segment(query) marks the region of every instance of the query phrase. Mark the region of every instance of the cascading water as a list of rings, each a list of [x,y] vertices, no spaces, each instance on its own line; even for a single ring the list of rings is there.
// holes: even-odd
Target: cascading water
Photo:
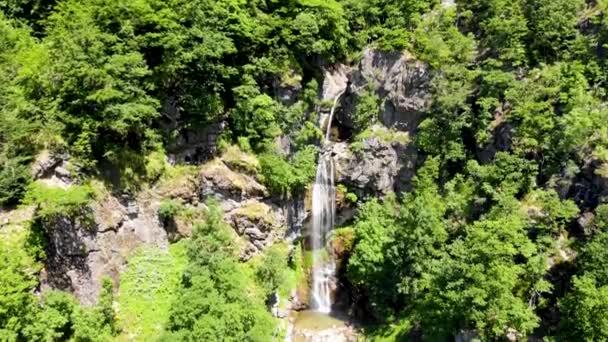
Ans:
[[[331,312],[332,296],[332,287],[334,283],[335,264],[325,252],[328,233],[332,230],[334,225],[335,203],[334,168],[334,163],[330,155],[323,154],[319,159],[313,191],[312,202],[312,212],[313,220],[312,225],[311,242],[313,261],[311,299],[311,306],[313,310],[320,312],[327,313]],[[324,144],[327,145],[330,139],[331,124],[338,101],[343,92],[341,92],[336,97],[327,122],[327,130]]]
[[[325,250],[327,234],[332,230],[334,222],[335,202],[335,190],[333,182],[333,175],[334,171],[333,162],[329,156],[321,156],[317,170],[316,179],[313,189],[313,199],[312,208],[313,222],[312,227],[311,242],[313,261],[312,279],[311,300],[312,308],[317,311],[328,313],[331,311],[331,292],[332,280],[334,273],[334,263],[327,256],[322,254]]]

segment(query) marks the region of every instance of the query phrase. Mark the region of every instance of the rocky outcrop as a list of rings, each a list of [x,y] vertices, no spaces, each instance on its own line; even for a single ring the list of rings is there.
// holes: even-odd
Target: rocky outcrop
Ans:
[[[173,144],[168,147],[170,154],[170,160],[173,164],[182,163],[189,163],[194,164],[205,161],[211,156],[215,155],[217,151],[217,142],[218,138],[225,128],[225,122],[217,122],[206,126],[186,128],[182,129],[179,135]]]
[[[337,143],[332,146],[330,152],[334,157],[336,165],[336,181],[347,185],[362,195],[385,195],[391,192],[400,192],[409,190],[412,177],[414,176],[418,157],[415,148],[409,144],[404,144],[398,141],[385,140],[380,136],[370,136],[357,143],[358,147],[353,152],[353,147],[345,143]]]
[[[251,199],[241,203],[238,208],[225,214],[234,229],[246,241],[246,245],[242,248],[240,254],[241,260],[248,260],[254,255],[262,251],[279,239],[282,239],[285,235],[287,223],[284,210],[273,203],[268,204],[255,199]]]
[[[94,304],[97,300],[104,276],[112,278],[115,284],[119,284],[119,275],[125,266],[128,258],[133,251],[145,244],[166,248],[168,245],[166,233],[158,221],[156,213],[158,203],[143,196],[137,199],[117,198],[107,193],[103,198],[99,198],[94,205],[83,209],[83,214],[76,217],[58,215],[43,224],[47,239],[46,249],[47,261],[41,277],[41,289],[54,288],[72,292],[84,304]]]
[[[69,157],[60,153],[52,153],[47,150],[43,150],[36,158],[32,165],[31,171],[34,178],[43,182],[48,185],[57,187],[66,188],[74,182],[71,176],[69,160],[68,162]]]
[[[244,173],[244,169],[253,169],[252,162],[247,167],[243,164],[245,160],[241,159],[243,163],[239,163],[226,156],[215,159],[201,166],[196,175],[184,175],[181,180],[177,180],[160,196],[176,199],[192,208],[202,208],[207,200],[216,199],[224,212],[224,218],[241,238],[241,259],[246,261],[277,241],[285,238],[294,239],[299,235],[298,228],[302,226],[305,216],[300,201],[294,200],[287,201],[272,197],[266,187],[259,183],[254,175]],[[186,237],[190,235],[192,230],[192,221],[181,221],[178,217],[174,222],[176,227],[169,227],[170,232]]]
[[[352,115],[355,111],[359,98],[363,92],[372,91],[376,93],[381,101],[380,120],[385,126],[407,131],[414,132],[423,117],[425,111],[429,108],[431,101],[429,90],[431,78],[431,72],[428,65],[415,59],[412,55],[406,52],[398,52],[388,53],[368,47],[364,52],[361,62],[354,68],[349,77],[349,87],[341,103],[341,109],[338,113],[337,118],[340,124],[352,128]]]

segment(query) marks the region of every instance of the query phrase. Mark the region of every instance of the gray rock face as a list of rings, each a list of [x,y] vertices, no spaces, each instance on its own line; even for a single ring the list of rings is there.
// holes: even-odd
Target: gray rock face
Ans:
[[[185,129],[181,131],[181,134],[173,145],[168,147],[171,154],[169,159],[173,163],[198,163],[207,160],[217,152],[217,141],[219,136],[223,131],[225,127],[225,122],[218,122],[202,127]]]
[[[44,151],[38,155],[32,166],[32,174],[35,179],[40,180],[52,186],[58,186],[64,188],[75,182],[74,181],[69,170],[69,157],[65,155]]]
[[[324,79],[321,97],[322,100],[333,100],[348,87],[349,79],[351,76],[351,69],[347,66],[343,64],[337,64],[325,70],[324,75]]]
[[[109,196],[90,207],[82,210],[89,211],[92,221],[60,216],[55,217],[50,221],[43,223],[48,237],[48,243],[46,247],[47,263],[41,277],[41,289],[54,288],[72,292],[84,305],[92,305],[97,301],[103,278],[107,276],[113,279],[116,285],[119,281],[119,275],[125,266],[129,255],[138,247],[145,244],[164,248],[168,248],[167,237],[157,218],[155,205],[139,199],[136,213],[129,216],[130,207],[134,206],[133,202],[129,205],[123,204],[115,197]]]
[[[241,238],[241,251],[240,256],[242,260],[247,260],[259,253],[280,239],[293,239],[297,238],[306,216],[302,214],[302,202],[297,200],[284,201],[278,198],[273,198],[265,187],[253,176],[241,173],[218,157],[202,166],[196,179],[184,179],[183,184],[163,195],[173,198],[192,206],[202,206],[205,201],[212,198],[218,200],[220,205],[224,212],[224,218]],[[176,234],[182,237],[191,235],[192,227],[185,227],[179,221],[176,228],[167,227],[172,237]]]
[[[373,90],[382,101],[380,111],[380,120],[385,126],[413,132],[423,118],[423,113],[429,108],[431,101],[429,90],[431,78],[430,68],[424,63],[415,59],[408,53],[387,53],[369,48],[364,51],[362,60],[350,75],[350,84],[346,95],[342,102],[343,106],[338,116],[340,123],[348,127],[352,127],[352,120],[349,116],[354,113],[360,95],[367,90]]]
[[[361,149],[355,152],[351,151],[346,143],[338,143],[332,146],[331,153],[335,156],[336,168],[336,180],[359,190],[361,194],[385,195],[391,192],[397,192],[408,191],[410,187],[410,182],[415,173],[417,154],[415,148],[397,143],[387,143],[376,137],[371,137],[363,140]]]

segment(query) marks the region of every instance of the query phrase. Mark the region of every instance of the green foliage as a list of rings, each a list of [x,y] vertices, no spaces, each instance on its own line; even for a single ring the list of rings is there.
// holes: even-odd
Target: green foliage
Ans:
[[[437,0],[370,1],[350,0],[238,1],[137,0],[118,3],[107,0],[0,0],[0,206],[33,205],[36,209],[27,244],[10,246],[12,239],[0,239],[0,340],[111,340],[117,333],[109,283],[97,307],[81,308],[67,294],[51,292],[40,297],[33,296],[39,266],[32,260],[44,260],[44,234],[58,216],[89,220],[94,193],[86,178],[98,175],[116,185],[113,190],[133,193],[161,178],[164,189],[196,178],[196,167],[168,166],[167,154],[180,155],[183,144],[199,143],[199,129],[211,123],[225,122],[218,146],[230,168],[258,177],[272,192],[288,197],[304,191],[316,174],[316,147],[323,135],[317,126],[318,96],[324,68],[333,63],[356,64],[357,55],[369,44],[381,50],[404,52],[430,66],[429,107],[412,135],[372,126],[380,114],[382,100],[371,85],[362,94],[352,116],[355,136],[350,147],[353,152],[362,148],[364,139],[375,138],[384,143],[405,146],[412,139],[419,151],[411,192],[368,201],[359,210],[352,230],[338,232],[337,244],[346,244],[351,253],[346,272],[355,294],[374,318],[391,325],[374,336],[406,340],[412,328],[426,339],[447,339],[465,330],[475,330],[481,340],[503,339],[508,332],[522,339],[533,333],[556,332],[563,339],[606,340],[605,315],[607,221],[603,190],[608,168],[607,83],[608,3],[604,0],[462,0],[447,8]],[[273,321],[263,304],[270,292],[283,292],[292,277],[306,282],[302,271],[311,253],[296,253],[295,274],[287,269],[285,251],[277,247],[250,264],[238,263],[234,235],[213,203],[205,213],[184,210],[177,202],[163,201],[158,214],[164,221],[183,214],[193,221],[203,218],[180,258],[145,251],[133,257],[119,296],[125,315],[142,318],[128,331],[143,339],[158,337],[164,324],[166,340],[272,340]],[[82,183],[62,190],[31,181],[31,163],[41,151],[69,155]],[[574,223],[580,212],[596,215],[581,237]],[[291,138],[291,155],[276,153],[274,144],[283,134]],[[577,258],[554,264],[555,257],[576,255],[562,249],[565,238],[579,251]],[[355,203],[358,198],[340,187],[344,202]],[[545,314],[560,309],[560,327]],[[408,177],[409,165],[396,178],[399,182]],[[260,215],[258,207],[246,207],[247,214]],[[560,272],[568,264],[573,272]]]
[[[0,160],[1,167],[0,168],[0,205],[8,205],[17,203],[23,196],[31,180],[31,174],[29,166],[27,164],[23,164],[19,159],[10,159],[5,161]]]
[[[5,241],[0,241],[0,261],[3,266],[0,271],[0,339],[9,341],[16,340],[20,335],[22,330],[27,326],[30,313],[35,305],[35,298],[30,292],[37,284],[33,271],[27,261],[27,257],[20,253],[15,253]]]
[[[160,218],[164,221],[170,220],[175,218],[183,209],[183,205],[175,200],[163,200],[160,204],[158,212]]]
[[[270,248],[264,255],[259,266],[257,268],[255,272],[256,278],[260,284],[267,296],[278,290],[283,284],[287,282],[287,256],[278,248]]]
[[[402,50],[407,47],[410,36],[408,30],[411,30],[421,19],[422,14],[427,12],[436,6],[440,2],[433,0],[416,0],[394,1],[370,0],[372,1],[346,0],[343,1],[347,18],[354,33],[350,43],[357,50],[359,50],[372,41],[382,49],[388,51]]]
[[[360,208],[354,225],[355,235],[355,243],[348,267],[349,279],[356,285],[365,289],[375,312],[387,314],[399,314],[403,307],[411,305],[407,300],[415,298],[425,291],[423,275],[437,258],[444,254],[441,247],[448,237],[443,221],[443,217],[446,209],[440,198],[435,182],[437,178],[438,168],[437,160],[429,159],[415,179],[416,190],[405,197],[400,205],[395,200],[390,198],[382,204],[372,200]]]
[[[593,341],[604,340],[608,338],[608,285],[600,286],[592,276],[573,277],[573,290],[560,301],[559,305],[562,317],[562,334],[565,339],[576,339],[586,341]]]
[[[34,182],[29,188],[24,200],[24,204],[36,205],[37,209],[37,216],[41,218],[50,218],[57,215],[76,216],[86,211],[86,207],[90,204],[94,197],[94,192],[90,185],[73,185],[66,189],[46,186],[43,182]]]
[[[357,102],[354,115],[352,117],[353,124],[355,129],[361,131],[377,122],[379,120],[380,106],[380,100],[374,91],[368,89],[361,94]]]
[[[558,0],[554,1],[544,0],[533,0],[527,2],[527,17],[530,29],[530,48],[533,52],[533,56],[540,61],[549,61],[563,57],[568,58],[570,50],[579,33],[576,27],[579,14],[585,6],[585,1],[581,0]]]
[[[72,295],[57,291],[45,291],[42,296],[36,297],[33,293],[38,284],[36,274],[39,270],[39,266],[33,262],[34,256],[29,254],[25,245],[12,244],[10,240],[1,240],[0,245],[0,262],[3,266],[0,272],[0,339],[4,341],[18,341],[22,340],[37,341],[73,340],[80,341],[108,341],[117,332],[112,305],[112,283],[105,280],[98,305],[91,308],[80,307]]]
[[[432,282],[429,287],[430,292],[426,294],[420,310],[423,325],[430,336],[446,336],[457,329],[475,329],[480,337],[489,339],[499,336],[503,336],[510,327],[524,336],[538,325],[538,319],[527,302],[526,293],[518,293],[519,289],[526,284],[527,278],[533,275],[533,279],[538,279],[532,286],[537,292],[542,293],[548,290],[546,282],[542,280],[543,265],[536,265],[534,244],[527,238],[522,217],[518,215],[516,207],[509,210],[507,207],[496,212],[491,218],[479,221],[467,228],[465,237],[457,240],[448,247],[449,255],[438,261],[426,280]],[[514,261],[514,257],[521,254],[528,263],[519,263]]]
[[[120,291],[117,298],[119,303],[118,322],[123,329],[122,336],[135,336],[136,340],[143,341],[154,339],[163,332],[163,328],[169,321],[169,315],[177,294],[182,274],[187,264],[186,253],[187,241],[183,240],[175,244],[171,245],[168,252],[153,247],[143,247],[135,251],[128,261],[128,267],[121,275]]]
[[[443,66],[458,64],[465,64],[471,61],[473,57],[474,47],[474,41],[471,36],[467,36],[461,33],[455,25],[456,17],[456,12],[452,9],[446,9],[426,16],[415,30],[415,41],[414,48],[417,57],[426,62],[434,68],[439,69]]]
[[[235,92],[240,100],[235,110],[231,116],[234,122],[236,132],[238,135],[247,137],[251,145],[255,150],[259,150],[271,143],[274,138],[281,134],[280,128],[277,124],[276,116],[279,109],[279,106],[272,98],[265,94],[260,94],[254,85],[245,85],[235,89]]]
[[[185,340],[268,341],[273,333],[272,316],[265,310],[264,299],[255,296],[248,288],[253,279],[243,276],[243,270],[237,259],[231,229],[223,220],[222,213],[217,203],[210,202],[203,222],[195,227],[192,239],[188,242],[187,251],[188,264],[182,277],[181,285],[178,290],[176,300],[172,306],[168,326],[168,332],[164,338],[174,340]]]
[[[268,153],[260,155],[261,174],[263,181],[273,192],[284,195],[293,193],[303,190],[315,176],[316,168],[315,148],[310,145],[295,153],[289,162],[282,155],[274,153]]]

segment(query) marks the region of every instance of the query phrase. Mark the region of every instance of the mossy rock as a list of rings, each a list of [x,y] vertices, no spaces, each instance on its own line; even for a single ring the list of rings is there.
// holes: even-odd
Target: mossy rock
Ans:
[[[235,210],[234,214],[240,216],[244,216],[251,220],[251,221],[264,222],[269,225],[274,226],[276,223],[276,218],[274,213],[271,207],[264,203],[254,200],[249,200],[241,207]]]
[[[242,151],[238,146],[232,145],[227,148],[222,155],[221,159],[227,166],[233,170],[243,172],[255,176],[260,172],[260,163],[256,156]]]
[[[217,158],[200,167],[199,177],[204,180],[210,181],[216,189],[224,190],[236,193],[240,192],[241,194],[251,196],[266,196],[267,192],[266,188],[260,184],[251,177],[244,174],[235,172],[228,167],[223,161]]]

